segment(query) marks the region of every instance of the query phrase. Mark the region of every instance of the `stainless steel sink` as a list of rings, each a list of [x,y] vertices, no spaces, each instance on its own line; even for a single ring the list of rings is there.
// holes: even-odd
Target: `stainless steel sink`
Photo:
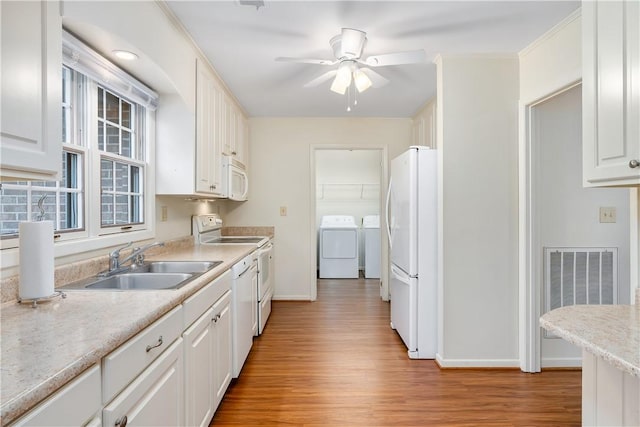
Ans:
[[[204,273],[221,264],[224,261],[151,261],[135,267],[130,267],[121,271],[109,273],[106,277],[100,275],[72,283],[61,287],[62,290],[166,290],[179,289]]]
[[[220,261],[154,261],[146,263],[137,269],[136,268],[136,273],[203,273],[223,263]]]
[[[125,273],[99,279],[95,282],[84,286],[88,289],[107,289],[130,290],[149,290],[176,289],[181,285],[186,284],[188,279],[192,278],[194,274],[180,273]]]

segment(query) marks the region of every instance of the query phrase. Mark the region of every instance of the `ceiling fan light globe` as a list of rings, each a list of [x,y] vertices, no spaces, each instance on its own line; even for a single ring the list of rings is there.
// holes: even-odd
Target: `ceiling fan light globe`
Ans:
[[[331,89],[334,93],[345,94],[346,90],[350,85],[352,80],[351,64],[344,62],[339,65],[335,79],[332,84]]]
[[[344,95],[346,92],[347,87],[348,89],[348,85],[346,85],[342,84],[336,76],[330,88],[330,90],[338,94]]]
[[[360,70],[357,70],[353,72],[355,86],[359,93],[363,92],[372,86],[372,82],[370,78],[366,74]]]
[[[352,68],[350,63],[342,62],[337,72],[336,80],[339,80],[342,85],[349,86],[351,82],[352,76]]]

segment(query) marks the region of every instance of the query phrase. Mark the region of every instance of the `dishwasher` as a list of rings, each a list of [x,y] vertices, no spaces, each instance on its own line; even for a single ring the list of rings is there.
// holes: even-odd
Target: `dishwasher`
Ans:
[[[233,379],[238,377],[252,346],[253,340],[257,325],[257,314],[256,310],[257,298],[257,260],[253,254],[247,256],[237,263],[232,268],[232,347],[233,369]]]

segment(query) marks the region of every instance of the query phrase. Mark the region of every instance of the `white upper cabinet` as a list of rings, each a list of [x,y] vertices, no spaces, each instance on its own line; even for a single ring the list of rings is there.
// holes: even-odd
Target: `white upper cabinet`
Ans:
[[[59,179],[62,162],[62,31],[59,1],[26,2],[22,1],[1,1],[0,5],[1,25],[1,173],[2,179],[35,179],[52,180]]]
[[[436,100],[432,99],[414,116],[412,126],[412,144],[418,146],[427,146],[431,148],[436,148]]]
[[[195,76],[195,87],[196,93],[195,118],[179,96],[163,96],[156,114],[157,132],[156,171],[156,194],[206,196],[214,198],[227,198],[227,190],[224,186],[222,154],[230,156],[245,165],[248,157],[248,123],[240,109],[229,96],[209,65],[202,61],[196,59]]]
[[[222,91],[217,84],[215,78],[204,63],[197,62],[196,92],[196,191],[224,197],[225,193],[222,187],[222,169],[220,127],[220,99],[222,95]]]
[[[223,154],[232,157],[243,165],[247,166],[248,152],[248,124],[246,119],[241,111],[230,98],[225,96],[225,127],[225,134],[223,146]]]
[[[640,1],[590,1],[582,3],[583,49],[583,174],[585,186],[605,186],[636,185],[640,183]]]

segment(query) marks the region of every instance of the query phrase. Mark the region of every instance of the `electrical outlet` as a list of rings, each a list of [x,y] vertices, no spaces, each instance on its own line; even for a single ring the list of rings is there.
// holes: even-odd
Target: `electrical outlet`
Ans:
[[[616,208],[614,207],[600,207],[599,213],[599,217],[600,223],[616,223]]]
[[[287,216],[287,207],[285,206],[281,206],[280,209],[280,216]]]
[[[168,217],[168,210],[167,206],[161,206],[161,222],[166,222]]]

